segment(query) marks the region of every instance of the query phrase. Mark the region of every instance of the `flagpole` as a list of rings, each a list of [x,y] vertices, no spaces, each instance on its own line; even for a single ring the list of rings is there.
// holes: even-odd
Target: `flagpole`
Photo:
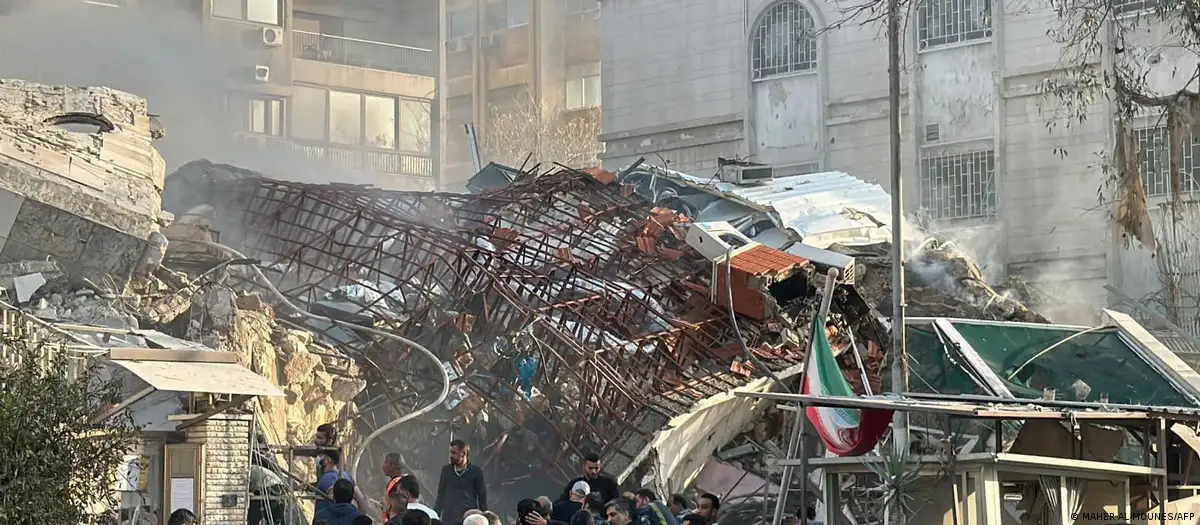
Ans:
[[[790,458],[796,457],[798,452],[801,483],[799,502],[799,511],[800,525],[808,525],[807,513],[808,490],[807,435],[805,421],[807,407],[802,402],[798,407],[791,441],[788,452]],[[833,295],[840,273],[837,268],[832,268],[827,272],[821,304],[814,319],[822,321],[819,327],[813,323],[814,333],[810,334],[809,347],[801,374],[801,391],[803,394],[803,384],[805,380],[809,361],[813,359],[816,336],[815,330],[823,330],[831,308]],[[792,468],[785,466],[781,482],[781,487],[772,525],[781,525],[783,510],[786,505],[786,496],[791,486],[792,476]]]

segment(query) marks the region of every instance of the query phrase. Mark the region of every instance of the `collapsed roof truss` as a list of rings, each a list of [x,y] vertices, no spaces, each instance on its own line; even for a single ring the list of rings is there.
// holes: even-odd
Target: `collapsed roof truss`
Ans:
[[[695,400],[742,385],[728,367],[739,351],[727,314],[702,292],[710,264],[691,253],[683,257],[682,238],[662,214],[630,192],[619,192],[583,173],[565,170],[548,176],[534,177],[484,196],[397,193],[347,186],[319,186],[252,178],[218,183],[212,193],[223,241],[262,261],[273,284],[289,298],[322,315],[344,314],[417,341],[465,369],[465,387],[476,393],[489,409],[518,424],[535,416],[550,429],[554,439],[537,441],[551,464],[562,464],[562,456],[595,447],[611,458],[632,435],[644,443],[669,418],[687,410]],[[375,341],[363,355],[380,365],[380,379],[394,391],[434,392],[432,364],[403,359],[412,352]],[[539,368],[534,385],[520,378],[518,360],[535,356]],[[739,320],[750,347],[760,346],[759,325]],[[405,407],[427,403],[410,396]],[[532,386],[545,397],[527,395]],[[632,461],[632,449],[619,453]]]

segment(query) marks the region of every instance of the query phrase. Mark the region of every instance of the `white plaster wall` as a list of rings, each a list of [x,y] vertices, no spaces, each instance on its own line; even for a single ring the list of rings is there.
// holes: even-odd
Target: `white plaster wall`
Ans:
[[[761,80],[754,83],[752,92],[753,108],[754,145],[751,151],[756,162],[783,165],[801,162],[817,162],[821,160],[821,137],[824,124],[822,116],[823,104],[816,72]]]
[[[652,445],[657,457],[655,483],[662,494],[681,493],[697,475],[716,450],[744,431],[752,422],[758,419],[762,411],[773,402],[747,397],[736,397],[732,391],[703,400],[691,411],[673,419],[665,430],[659,432]],[[768,379],[761,379],[735,390],[746,392],[765,392],[774,384]]]
[[[921,114],[921,134],[927,124],[938,124],[940,129],[940,143],[993,137],[996,131],[995,112],[997,94],[994,81],[997,70],[994,47],[986,43],[931,49],[920,54],[917,80]]]
[[[603,0],[604,132],[611,152],[618,142],[642,141],[646,149],[625,148],[605,161],[611,167],[645,156],[654,163],[660,153],[677,169],[706,171],[715,167],[715,156],[756,153],[756,160],[785,164],[820,159],[822,169],[837,169],[889,188],[887,57],[882,27],[848,25],[820,34],[817,72],[769,83],[749,81],[749,26],[772,0]],[[1098,192],[1105,178],[1100,167],[1112,145],[1108,103],[1099,100],[1083,123],[1073,122],[1038,87],[1062,62],[1061,48],[1046,35],[1058,25],[1050,5],[1022,0],[998,2],[991,41],[914,52],[916,22],[908,23],[902,72],[902,165],[907,212],[918,206],[919,140],[926,123],[939,123],[943,145],[957,141],[994,142],[997,158],[998,215],[990,229],[986,259],[1008,273],[1054,286],[1057,300],[1096,307],[1107,304],[1103,287],[1117,273],[1132,271],[1115,267],[1107,208],[1101,206]],[[744,118],[745,136],[706,137],[707,129],[689,123],[722,115]],[[1195,58],[1164,54],[1153,81],[1166,86],[1177,76],[1164,68],[1188,69]],[[804,3],[819,25],[839,19],[837,4],[825,0]],[[787,96],[788,106],[776,116],[770,96],[776,86]],[[676,140],[648,128],[669,125],[689,129]],[[909,89],[920,93],[910,106]],[[805,103],[792,104],[798,94]]]
[[[741,2],[730,0],[603,0],[601,24],[602,46],[602,100],[604,134],[625,133],[670,122],[678,123],[741,112],[744,107],[746,84],[741,81],[745,67]]]

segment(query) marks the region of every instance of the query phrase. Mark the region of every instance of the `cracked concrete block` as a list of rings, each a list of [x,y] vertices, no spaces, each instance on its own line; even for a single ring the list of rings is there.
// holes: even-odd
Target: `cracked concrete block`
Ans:
[[[73,279],[110,277],[122,290],[136,259],[144,252],[147,239],[159,228],[162,187],[166,169],[151,143],[150,119],[145,99],[106,88],[44,85],[16,80],[0,79],[0,239],[0,261],[57,258]],[[132,249],[132,258],[123,253]]]

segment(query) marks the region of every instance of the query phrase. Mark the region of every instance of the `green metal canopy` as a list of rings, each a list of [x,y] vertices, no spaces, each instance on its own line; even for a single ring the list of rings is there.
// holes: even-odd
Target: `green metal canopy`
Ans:
[[[907,326],[911,376],[910,387],[914,391],[1012,396],[1018,398],[1041,398],[1045,389],[1054,389],[1058,400],[1097,402],[1107,398],[1108,403],[1162,406],[1195,406],[1196,402],[1169,375],[1152,364],[1118,327],[1091,328],[946,319],[936,319],[928,324]]]

